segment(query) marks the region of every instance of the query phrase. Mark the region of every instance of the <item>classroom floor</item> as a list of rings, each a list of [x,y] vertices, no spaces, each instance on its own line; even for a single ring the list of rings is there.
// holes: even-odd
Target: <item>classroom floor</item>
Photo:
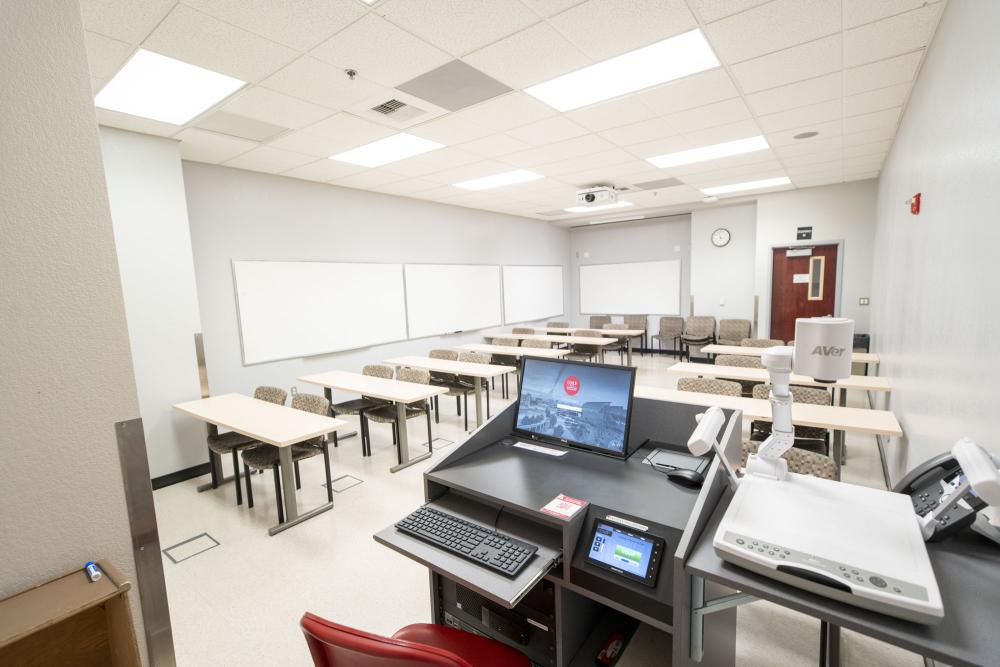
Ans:
[[[422,472],[466,438],[453,401],[441,398],[441,423],[435,426],[435,457],[393,475],[387,468],[395,461],[389,426],[372,423],[373,457],[362,459],[358,437],[345,440],[331,454],[334,473],[336,493],[335,508],[271,538],[266,530],[277,522],[273,483],[270,474],[254,476],[255,509],[235,506],[235,492],[231,484],[207,493],[195,492],[208,476],[155,491],[161,549],[192,540],[172,550],[163,559],[177,663],[180,667],[225,664],[266,665],[303,665],[312,664],[297,621],[305,611],[376,633],[390,634],[407,624],[431,619],[427,569],[374,542],[371,535],[402,517],[423,501]],[[737,665],[748,667],[818,665],[819,621],[765,602],[756,602],[738,608]],[[846,666],[916,667],[923,664],[918,656],[845,630],[842,634],[842,664]],[[874,437],[848,435],[849,459],[843,471],[843,481],[881,487],[881,473]],[[327,501],[321,456],[301,463],[302,489],[297,493],[300,512]],[[673,388],[677,379],[663,372],[675,359],[635,355],[639,383]],[[647,642],[637,635],[618,667],[639,667],[665,664],[655,636]],[[422,420],[411,420],[409,434],[414,453],[425,431]],[[496,390],[491,400],[494,411],[507,405]],[[849,396],[849,404],[862,405],[860,396]]]

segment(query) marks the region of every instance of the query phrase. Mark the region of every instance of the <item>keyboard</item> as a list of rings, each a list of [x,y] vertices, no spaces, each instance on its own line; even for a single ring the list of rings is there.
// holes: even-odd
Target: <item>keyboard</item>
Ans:
[[[394,525],[401,531],[429,542],[447,551],[509,576],[515,576],[537,551],[537,547],[503,534],[494,530],[429,507],[421,507]]]

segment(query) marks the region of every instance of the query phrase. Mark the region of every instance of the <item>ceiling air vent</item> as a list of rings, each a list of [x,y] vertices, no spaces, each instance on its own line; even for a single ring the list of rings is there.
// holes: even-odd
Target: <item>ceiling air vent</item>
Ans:
[[[391,99],[387,101],[371,108],[371,110],[384,115],[389,115],[407,106],[407,104],[397,99]]]
[[[382,115],[387,116],[398,122],[407,122],[422,116],[427,113],[425,110],[397,99],[393,98],[371,108],[372,111]]]

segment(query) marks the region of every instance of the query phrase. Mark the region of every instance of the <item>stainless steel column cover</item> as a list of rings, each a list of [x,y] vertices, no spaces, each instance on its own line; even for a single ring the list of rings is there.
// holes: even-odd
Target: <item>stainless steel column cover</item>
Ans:
[[[135,562],[137,582],[150,664],[156,667],[172,667],[176,664],[165,584],[143,427],[140,418],[115,423],[116,434]]]

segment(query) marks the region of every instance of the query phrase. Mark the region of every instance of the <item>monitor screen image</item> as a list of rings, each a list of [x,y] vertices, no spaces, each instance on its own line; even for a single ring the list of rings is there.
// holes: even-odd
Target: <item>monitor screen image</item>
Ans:
[[[516,430],[547,440],[579,445],[611,455],[625,457],[635,369],[628,367],[619,367],[526,357],[524,362],[516,424]]]

